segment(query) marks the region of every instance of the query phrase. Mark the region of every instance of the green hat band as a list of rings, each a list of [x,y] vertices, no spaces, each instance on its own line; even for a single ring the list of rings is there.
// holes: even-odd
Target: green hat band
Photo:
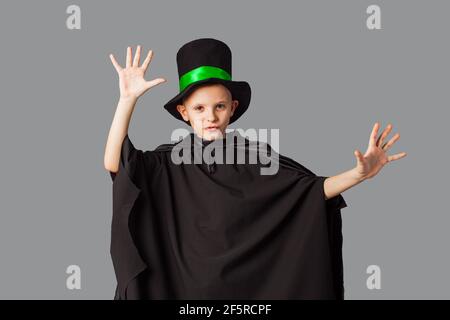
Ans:
[[[179,82],[180,92],[184,90],[188,86],[193,83],[198,81],[210,78],[217,78],[225,80],[231,80],[231,75],[223,69],[217,67],[209,66],[201,66],[186,73],[180,78]]]

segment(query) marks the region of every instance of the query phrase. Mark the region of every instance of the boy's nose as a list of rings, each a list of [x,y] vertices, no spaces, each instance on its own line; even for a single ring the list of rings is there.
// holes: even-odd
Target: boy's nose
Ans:
[[[214,111],[208,111],[208,113],[206,117],[207,120],[212,122],[218,119],[217,118],[217,117]]]

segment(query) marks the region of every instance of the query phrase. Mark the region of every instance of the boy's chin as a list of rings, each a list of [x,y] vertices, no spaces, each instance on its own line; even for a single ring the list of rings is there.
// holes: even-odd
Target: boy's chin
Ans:
[[[223,137],[223,135],[220,130],[216,130],[212,131],[204,130],[205,131],[201,132],[201,137],[205,140],[211,140],[222,139]]]

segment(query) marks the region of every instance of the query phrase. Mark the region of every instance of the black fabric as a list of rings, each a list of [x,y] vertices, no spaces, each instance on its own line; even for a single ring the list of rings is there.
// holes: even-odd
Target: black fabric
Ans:
[[[344,299],[341,209],[348,206],[341,195],[325,200],[323,185],[326,176],[318,176],[297,162],[278,154],[279,168],[275,175],[261,175],[260,170],[266,164],[230,164],[226,163],[176,164],[170,159],[172,150],[188,141],[187,137],[178,143],[161,145],[153,151],[144,151],[135,148],[127,135],[123,141],[119,172],[110,174],[113,181],[113,212],[111,240],[111,255],[117,280],[115,299]],[[247,139],[245,145],[239,145],[227,138],[220,141],[251,152],[252,146]],[[192,132],[189,136],[192,151],[198,137]],[[271,158],[277,154],[269,146]],[[187,150],[185,143],[181,154]]]

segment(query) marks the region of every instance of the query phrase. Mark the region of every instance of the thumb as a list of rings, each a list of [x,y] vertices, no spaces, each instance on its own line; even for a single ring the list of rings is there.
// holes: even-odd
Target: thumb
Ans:
[[[354,154],[358,162],[362,162],[363,160],[363,156],[359,150],[357,148],[354,152]]]
[[[147,81],[145,84],[145,90],[147,90],[161,83],[167,82],[167,80],[163,78],[158,78],[156,79],[155,79],[151,81]]]

